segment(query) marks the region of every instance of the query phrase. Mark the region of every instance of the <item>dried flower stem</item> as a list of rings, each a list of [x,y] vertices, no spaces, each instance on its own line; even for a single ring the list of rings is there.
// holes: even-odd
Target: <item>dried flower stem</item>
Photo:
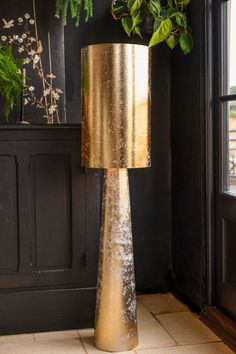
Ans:
[[[35,0],[31,0],[33,1],[33,10],[35,25],[35,34],[37,46],[39,46],[38,28],[37,25],[36,9]],[[44,78],[44,72],[42,63],[41,54],[40,52],[39,54],[39,58],[40,68],[42,75],[42,80],[43,90],[45,91],[46,89],[45,82],[43,78]],[[45,104],[46,114],[49,118],[48,105],[47,96],[44,96]]]

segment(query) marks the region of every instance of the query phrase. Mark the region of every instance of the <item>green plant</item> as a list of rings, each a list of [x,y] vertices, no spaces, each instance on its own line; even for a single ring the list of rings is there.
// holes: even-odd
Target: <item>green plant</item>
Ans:
[[[156,45],[161,42],[165,41],[170,48],[172,49],[179,44],[184,54],[188,54],[192,50],[193,44],[193,39],[191,34],[191,30],[188,24],[188,19],[186,13],[186,8],[189,4],[191,0],[112,0],[112,14],[115,20],[120,20],[124,29],[129,36],[133,33],[142,37],[142,26],[147,18],[151,19],[152,27],[152,36],[149,45],[151,47]]]
[[[70,11],[71,16],[74,20],[77,27],[79,25],[82,6],[83,5],[84,5],[84,9],[86,13],[86,19],[85,17],[86,23],[93,15],[93,0],[56,0],[56,17],[60,17],[62,14],[64,21],[65,26],[67,22],[68,11],[70,10]]]
[[[230,94],[236,94],[236,85],[231,87],[230,88]]]
[[[9,115],[14,106],[20,106],[23,92],[25,87],[23,75],[21,69],[23,61],[17,60],[14,56],[12,52],[12,45],[8,45],[6,46],[0,46],[0,94],[4,100],[3,112],[5,120],[8,121]]]
[[[111,0],[111,11],[112,15],[115,20],[120,20],[125,31],[128,35],[135,34],[142,37],[142,27],[147,19],[151,20],[152,28],[152,36],[148,46],[152,47],[164,41],[172,49],[179,44],[184,54],[188,54],[193,49],[193,40],[190,26],[189,28],[186,8],[192,0]],[[75,21],[76,26],[79,26],[82,4],[84,4],[84,9],[86,13],[86,21],[93,16],[93,0],[56,0],[56,16],[60,17],[62,14],[65,26],[67,22],[68,11],[70,10],[71,16]]]

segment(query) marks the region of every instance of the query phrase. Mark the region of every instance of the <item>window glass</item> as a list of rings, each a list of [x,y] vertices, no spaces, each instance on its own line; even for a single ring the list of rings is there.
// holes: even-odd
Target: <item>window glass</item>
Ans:
[[[236,0],[230,0],[228,3],[228,93],[232,94],[236,94]]]
[[[236,101],[231,101],[225,104],[228,106],[226,107],[228,119],[228,129],[227,154],[227,180],[226,189],[231,193],[236,194]]]

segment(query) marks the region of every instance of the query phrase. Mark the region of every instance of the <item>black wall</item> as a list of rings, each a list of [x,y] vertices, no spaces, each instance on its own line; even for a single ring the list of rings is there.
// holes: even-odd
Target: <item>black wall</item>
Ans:
[[[194,48],[191,54],[185,57],[178,50],[172,55],[171,64],[171,138],[172,160],[172,243],[173,265],[173,288],[191,304],[200,309],[204,303],[205,283],[205,198],[205,160],[206,103],[207,99],[206,90],[206,67],[207,51],[205,47],[206,43],[206,18],[208,10],[206,6],[207,0],[192,1],[190,8],[190,21],[193,29],[194,43]]]
[[[167,48],[161,46],[152,50],[152,90],[153,94],[152,101],[152,168],[145,170],[138,170],[130,171],[131,195],[133,222],[134,244],[137,286],[138,290],[157,290],[164,291],[169,288],[170,266],[171,213],[171,185],[170,178],[171,174],[170,153],[170,54]],[[66,79],[67,115],[67,122],[80,122],[80,48],[93,43],[118,42],[147,43],[148,38],[140,39],[136,37],[130,38],[125,34],[120,24],[114,21],[110,13],[110,0],[94,1],[94,18],[87,23],[82,22],[77,30],[71,20],[65,30]],[[88,173],[93,174],[93,170]]]

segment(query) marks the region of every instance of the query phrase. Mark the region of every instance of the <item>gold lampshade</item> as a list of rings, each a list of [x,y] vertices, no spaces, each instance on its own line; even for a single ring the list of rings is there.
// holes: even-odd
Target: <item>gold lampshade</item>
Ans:
[[[127,44],[99,44],[88,46],[82,49],[82,165],[89,168],[139,168],[150,167],[150,87],[149,76],[150,58],[148,46]]]

